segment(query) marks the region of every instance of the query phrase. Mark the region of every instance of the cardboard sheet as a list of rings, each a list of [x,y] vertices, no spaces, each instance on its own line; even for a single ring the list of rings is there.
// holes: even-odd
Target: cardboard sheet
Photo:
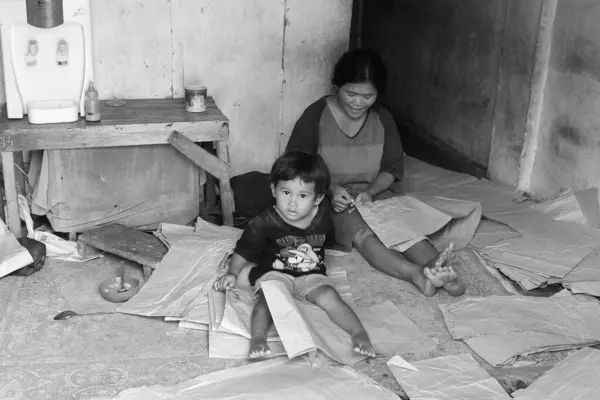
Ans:
[[[592,302],[581,302],[569,294],[547,298],[539,298],[508,296],[493,296],[482,298],[469,298],[450,305],[439,305],[450,333],[456,339],[462,339],[476,352],[493,366],[509,365],[515,361],[517,357],[538,352],[581,347],[600,342],[600,304]]]
[[[600,351],[590,348],[585,348],[558,363],[555,367],[536,380],[527,388],[513,393],[513,398],[520,400],[595,400],[599,398],[600,392]]]
[[[399,383],[412,400],[507,400],[511,398],[496,380],[480,367],[469,353],[418,361],[408,364],[402,359],[393,358],[388,362],[388,366]]]
[[[170,399],[187,400],[200,399],[207,400],[226,399],[269,400],[281,399],[300,400],[310,399],[335,400],[339,399],[350,400],[395,400],[397,396],[367,376],[350,368],[325,366],[316,368],[303,364],[284,363],[280,360],[270,360],[208,374],[173,386],[154,385],[124,390],[115,397],[93,398],[88,400],[165,400]]]

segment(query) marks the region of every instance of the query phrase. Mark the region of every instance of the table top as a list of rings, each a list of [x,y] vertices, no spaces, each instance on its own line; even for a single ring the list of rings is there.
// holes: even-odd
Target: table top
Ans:
[[[164,144],[175,129],[194,142],[227,140],[229,132],[228,121],[216,105],[213,99],[208,97],[206,111],[202,113],[194,113],[186,112],[184,99],[145,99],[127,100],[123,107],[108,107],[101,100],[101,122],[88,122],[82,118],[72,123],[46,124],[30,124],[26,116],[22,119],[8,119],[4,111],[0,117],[0,151],[13,151],[43,149],[58,149],[115,147],[141,145]]]

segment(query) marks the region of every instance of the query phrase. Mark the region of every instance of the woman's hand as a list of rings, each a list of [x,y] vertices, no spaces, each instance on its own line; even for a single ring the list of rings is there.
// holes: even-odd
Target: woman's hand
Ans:
[[[355,201],[357,203],[363,204],[366,203],[374,201],[372,200],[373,196],[369,190],[365,190],[358,195]]]
[[[233,274],[229,273],[223,275],[216,280],[213,286],[215,290],[224,291],[232,288],[236,285],[237,281],[237,276]]]
[[[333,197],[332,202],[333,208],[335,212],[341,212],[347,209],[351,205],[352,205],[354,201],[352,197],[344,187],[340,186],[335,186],[332,190]]]

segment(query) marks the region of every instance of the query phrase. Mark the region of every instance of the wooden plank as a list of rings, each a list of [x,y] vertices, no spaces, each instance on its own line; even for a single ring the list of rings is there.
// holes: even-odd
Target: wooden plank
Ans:
[[[230,165],[221,160],[194,143],[184,135],[176,131],[173,131],[168,140],[171,145],[199,167],[219,179],[225,176],[229,176]]]
[[[13,152],[15,171],[15,179],[17,186],[17,192],[20,194],[26,195],[26,187],[25,189],[26,181],[26,176],[24,172],[23,152]]]
[[[155,236],[141,231],[118,224],[111,224],[84,233],[79,236],[78,241],[82,243],[138,263],[144,266],[155,269],[169,249]]]
[[[169,99],[127,100],[127,104],[122,107],[109,107],[105,105],[101,108],[102,116],[101,125],[120,125],[129,124],[158,123],[166,121],[175,122],[197,122],[216,121],[227,122],[227,118],[223,114],[216,105],[213,99],[207,97],[206,111],[201,113],[192,113],[185,111],[185,99]]]
[[[15,151],[44,149],[49,150],[87,148],[96,148],[166,144],[173,129],[183,132],[192,140],[196,142],[227,140],[229,132],[227,123],[215,121],[208,121],[200,123],[170,123],[118,126],[96,126],[92,128],[58,130],[46,128],[41,128],[34,130],[15,132],[4,131],[0,136],[0,151]]]
[[[18,238],[22,236],[21,224],[19,215],[17,190],[15,176],[14,157],[12,152],[2,152],[0,155],[2,162],[2,168],[4,183],[7,213],[7,219],[6,224],[10,231]]]
[[[183,99],[151,99],[147,100],[128,100],[124,107],[102,107],[102,122],[88,123],[84,120],[66,124],[46,124],[38,125],[30,124],[27,119],[9,120],[4,112],[0,118],[0,151],[14,151],[44,149],[67,149],[112,147],[165,144],[173,130],[181,132],[194,142],[201,142],[229,140],[229,129],[227,119],[217,107],[212,99],[208,102],[206,113],[190,113],[185,111]]]
[[[232,189],[230,183],[229,173],[227,173],[219,179],[219,185],[221,201],[223,222],[225,225],[232,226],[234,225],[233,213],[234,211],[234,198]],[[225,163],[229,164],[229,156],[228,143],[224,141],[220,141],[217,145],[217,153],[219,158]]]

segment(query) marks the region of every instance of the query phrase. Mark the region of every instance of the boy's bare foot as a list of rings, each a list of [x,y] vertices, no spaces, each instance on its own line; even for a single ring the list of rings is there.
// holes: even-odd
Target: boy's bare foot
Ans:
[[[352,347],[353,351],[361,355],[371,357],[375,357],[376,355],[375,351],[368,337],[367,333],[365,331],[352,335],[351,339],[352,343]]]
[[[250,341],[250,345],[249,358],[260,358],[265,357],[271,355],[271,349],[268,347],[266,337],[259,336],[261,337],[253,337]]]

